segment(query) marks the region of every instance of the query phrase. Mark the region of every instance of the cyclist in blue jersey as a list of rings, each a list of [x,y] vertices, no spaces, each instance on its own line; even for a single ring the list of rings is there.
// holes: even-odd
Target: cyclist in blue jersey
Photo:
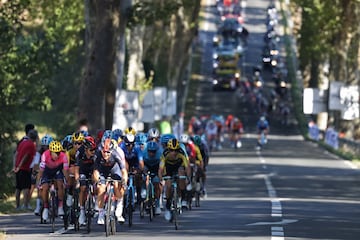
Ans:
[[[260,148],[262,145],[267,143],[267,136],[269,132],[270,128],[269,123],[266,119],[265,116],[261,116],[257,123],[257,131],[258,135],[257,144],[257,148]],[[262,138],[262,134],[264,134],[264,140],[260,139]]]
[[[142,182],[142,172],[144,169],[143,153],[140,147],[135,145],[135,135],[131,133],[129,133],[124,136],[123,140],[120,145],[120,147],[123,151],[125,155],[126,164],[126,168],[128,172],[135,171],[135,177],[134,181],[136,189],[137,197],[137,202],[139,203],[140,202],[141,194],[140,194]]]
[[[160,149],[159,144],[153,141],[149,141],[151,142],[148,142],[144,151],[144,167],[146,172],[149,171],[151,175],[153,175],[156,177],[152,177],[152,183],[154,184],[155,192],[155,201],[156,205],[155,214],[159,215],[161,213],[160,202],[160,196],[162,191],[158,174],[160,159],[162,153]]]

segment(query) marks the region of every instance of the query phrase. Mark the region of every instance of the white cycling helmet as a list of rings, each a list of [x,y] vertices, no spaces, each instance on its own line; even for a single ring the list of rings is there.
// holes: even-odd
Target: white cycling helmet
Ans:
[[[185,134],[181,134],[180,137],[180,142],[183,143],[188,143],[190,138],[189,139],[189,135]]]

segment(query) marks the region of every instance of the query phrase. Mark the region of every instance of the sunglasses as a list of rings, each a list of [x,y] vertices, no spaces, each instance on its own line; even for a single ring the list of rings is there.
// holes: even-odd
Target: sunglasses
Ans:
[[[89,151],[91,152],[95,152],[96,149],[95,148],[93,149],[88,148]]]
[[[148,150],[149,153],[156,153],[156,150]]]
[[[103,151],[103,153],[111,154],[111,151]]]
[[[74,145],[82,145],[83,142],[74,142]]]

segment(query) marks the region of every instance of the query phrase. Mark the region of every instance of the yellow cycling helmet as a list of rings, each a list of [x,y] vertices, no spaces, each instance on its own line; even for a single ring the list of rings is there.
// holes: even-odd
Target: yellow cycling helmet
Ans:
[[[59,141],[53,140],[55,141],[51,141],[49,145],[49,149],[52,153],[53,152],[57,153],[63,151],[63,149],[62,145]]]
[[[172,150],[178,150],[180,147],[180,145],[178,140],[174,138],[175,139],[170,139],[167,143],[167,148],[168,148]]]
[[[85,137],[84,138],[84,134],[81,132],[74,132],[71,139],[72,139],[72,143],[77,142],[83,142]]]
[[[129,127],[125,129],[124,133],[127,134],[131,134],[135,136],[136,134],[136,130],[134,128],[130,127]]]

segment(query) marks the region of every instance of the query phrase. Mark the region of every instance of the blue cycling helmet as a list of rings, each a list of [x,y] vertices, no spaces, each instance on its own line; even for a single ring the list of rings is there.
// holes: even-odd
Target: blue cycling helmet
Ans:
[[[154,142],[155,141],[151,141],[147,143],[147,150],[150,151],[157,151],[159,148],[158,143]]]
[[[72,134],[68,135],[61,141],[61,143],[63,147],[63,149],[67,150],[71,149],[73,145],[72,144]]]
[[[160,140],[161,144],[162,144],[166,145],[170,139],[172,139],[176,138],[175,135],[171,134],[163,134],[162,136],[161,134]]]
[[[53,137],[52,137],[48,134],[47,134],[43,137],[42,137],[41,141],[41,145],[47,146],[51,143],[50,142],[54,140]]]
[[[105,130],[102,137],[101,142],[104,142],[106,138],[107,139],[112,139],[112,131],[110,130]]]
[[[145,134],[146,133],[138,132],[135,137],[135,142],[139,144],[145,144],[147,141],[147,135]]]
[[[112,131],[111,138],[118,142],[120,142],[121,138],[123,137],[123,133],[121,129],[115,129]]]

